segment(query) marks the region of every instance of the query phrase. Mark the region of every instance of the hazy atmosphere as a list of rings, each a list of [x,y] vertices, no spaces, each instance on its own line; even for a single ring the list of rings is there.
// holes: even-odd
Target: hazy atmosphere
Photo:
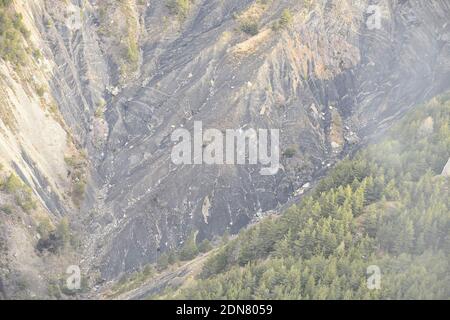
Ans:
[[[55,300],[395,300],[450,299],[450,1],[441,0],[0,0],[0,300],[36,299]]]

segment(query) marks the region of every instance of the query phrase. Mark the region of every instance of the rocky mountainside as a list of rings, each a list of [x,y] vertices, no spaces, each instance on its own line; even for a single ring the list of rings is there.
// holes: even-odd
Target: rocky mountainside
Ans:
[[[21,13],[25,32],[18,36],[23,50],[22,65],[4,53],[0,60],[0,127],[0,158],[6,180],[13,172],[31,190],[36,203],[30,214],[13,204],[17,215],[0,214],[1,252],[9,258],[0,271],[5,296],[21,277],[36,279],[41,286],[31,285],[28,294],[45,295],[44,283],[52,277],[44,272],[50,260],[64,272],[67,264],[80,265],[92,283],[116,278],[125,272],[135,271],[156,260],[161,253],[178,247],[194,232],[198,241],[216,238],[227,232],[234,234],[248,224],[294,200],[340,159],[392,124],[417,103],[427,100],[450,87],[450,5],[448,1],[390,0],[301,1],[283,0],[104,0],[15,0],[4,1],[6,14]],[[255,128],[280,129],[281,169],[274,176],[261,176],[259,165],[191,165],[177,166],[171,162],[171,133],[178,128],[193,130],[194,121],[202,121],[203,127],[222,130]],[[44,216],[57,231],[63,217],[68,217],[77,244],[58,253],[59,257],[43,255],[34,249],[47,234],[39,231]],[[11,202],[11,192],[1,191],[1,205]],[[20,259],[20,248],[25,245],[30,253]]]

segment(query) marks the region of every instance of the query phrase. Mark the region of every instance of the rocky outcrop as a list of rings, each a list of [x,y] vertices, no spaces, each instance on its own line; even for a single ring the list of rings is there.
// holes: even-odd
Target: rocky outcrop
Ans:
[[[450,177],[450,158],[443,170],[441,175],[445,177]]]

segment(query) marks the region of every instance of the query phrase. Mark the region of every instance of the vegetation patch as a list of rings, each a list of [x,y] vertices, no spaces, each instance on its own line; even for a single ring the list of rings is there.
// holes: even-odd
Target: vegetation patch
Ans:
[[[11,5],[12,1],[10,0],[0,0],[0,58],[9,61],[15,65],[23,65],[26,59],[27,53],[25,48],[24,39],[27,40],[30,34],[23,24],[23,17],[15,12]]]
[[[288,9],[284,9],[282,13],[280,18],[272,25],[272,29],[276,31],[277,31],[281,29],[285,29],[289,27],[292,24],[293,20],[293,16],[291,11],[287,8]]]
[[[106,101],[104,99],[100,99],[96,104],[96,109],[94,115],[97,118],[103,118],[104,116],[105,109],[106,105]]]
[[[234,15],[234,18],[238,21],[239,25],[239,29],[243,32],[251,36],[254,36],[258,34],[260,30],[260,20],[264,13],[268,8],[271,3],[271,0],[257,0],[245,10],[239,13]]]
[[[139,23],[134,1],[129,0],[113,1],[110,0],[99,3],[99,21],[100,23],[98,31],[99,35],[102,36],[106,47],[108,47],[109,53],[113,62],[117,66],[120,76],[118,80],[121,82],[125,81],[131,75],[136,72],[139,66],[140,51],[139,42]]]
[[[14,211],[13,207],[10,205],[7,204],[0,206],[0,211],[7,215],[12,215]]]
[[[7,193],[14,196],[15,202],[20,208],[26,212],[30,212],[32,210],[36,208],[36,202],[35,202],[31,188],[22,182],[23,181],[12,172],[5,181],[0,181],[0,188]]]
[[[74,241],[75,239],[71,231],[71,230],[68,218],[63,217],[55,228],[48,219],[44,219],[39,223],[38,228],[38,233],[40,238],[35,248],[41,253],[45,251],[49,252],[53,254],[59,253],[70,246],[74,246]]]
[[[291,147],[287,148],[287,149],[283,151],[283,156],[287,158],[293,158],[295,155],[297,151],[295,148]]]
[[[241,31],[251,36],[254,36],[258,34],[259,32],[259,26],[257,22],[255,21],[247,20],[245,20],[241,22],[240,27]]]
[[[74,155],[65,158],[66,163],[69,168],[68,174],[71,179],[72,183],[71,195],[73,203],[78,207],[80,206],[84,198],[84,195],[87,182],[87,165],[88,165],[86,156],[82,151]]]
[[[177,16],[181,19],[185,19],[187,16],[189,12],[191,5],[191,0],[167,0],[166,5],[172,15],[176,15]]]

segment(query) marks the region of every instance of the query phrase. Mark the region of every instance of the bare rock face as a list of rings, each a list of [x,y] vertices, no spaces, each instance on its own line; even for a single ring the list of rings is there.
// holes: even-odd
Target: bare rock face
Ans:
[[[443,170],[441,175],[445,177],[450,177],[450,158]]]
[[[59,111],[64,105],[52,91],[52,87],[55,83],[55,76],[61,70],[52,56],[48,54],[46,44],[39,28],[40,17],[45,13],[44,1],[15,1],[9,4],[8,12],[19,13],[22,17],[22,27],[27,30],[28,37],[17,37],[15,50],[25,49],[20,62],[15,62],[4,58],[3,53],[0,57],[0,179],[2,186],[0,193],[0,299],[49,297],[48,284],[65,271],[64,254],[59,258],[48,259],[35,248],[40,238],[44,224],[51,228],[64,216],[76,211],[75,204],[71,201],[72,177],[65,159],[78,153],[71,131]],[[3,187],[5,182],[10,181],[10,177],[14,177],[14,184],[8,188]],[[76,96],[66,96],[67,101]],[[60,84],[64,80],[59,78]]]

